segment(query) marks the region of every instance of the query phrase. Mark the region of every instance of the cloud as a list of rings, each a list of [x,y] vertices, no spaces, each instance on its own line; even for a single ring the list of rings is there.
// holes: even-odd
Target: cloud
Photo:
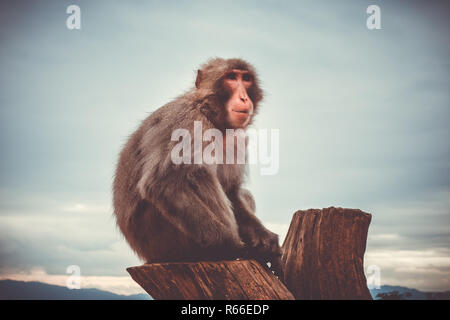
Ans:
[[[91,205],[80,203],[76,203],[72,204],[68,204],[60,209],[64,212],[79,213],[100,212],[107,212],[111,209],[110,208],[109,206],[99,205]]]
[[[33,268],[43,268],[52,274],[59,274],[65,271],[68,265],[79,265],[87,275],[126,275],[125,267],[142,264],[128,246],[116,228],[113,216],[107,206],[96,203],[59,203],[55,201],[52,206],[47,206],[47,213],[44,208],[37,207],[35,212],[27,211],[23,214],[17,213],[0,215],[0,274],[12,269],[20,271],[26,271]],[[47,205],[49,201],[42,200],[41,203]]]
[[[444,291],[450,289],[450,249],[446,248],[435,248],[424,250],[394,250],[378,249],[368,251],[365,256],[365,267],[372,265],[376,265],[380,268],[381,274],[381,285],[396,285],[419,289],[425,291]]]
[[[282,245],[287,234],[289,227],[289,225],[287,224],[274,223],[270,222],[265,223],[263,222],[266,228],[275,233],[278,234],[280,246]]]
[[[85,276],[81,273],[80,282],[80,289],[93,288],[113,292],[117,294],[128,295],[140,293],[146,293],[137,283],[132,280],[130,276]],[[30,281],[36,281],[61,286],[67,286],[67,283],[71,274],[49,274],[42,268],[34,268],[26,272],[16,273],[12,271],[5,274],[0,274],[0,280],[4,280],[6,279],[29,282]],[[80,272],[83,272],[82,268]]]
[[[368,241],[394,241],[402,239],[400,238],[402,237],[398,234],[392,233],[394,234],[377,234],[368,236]]]

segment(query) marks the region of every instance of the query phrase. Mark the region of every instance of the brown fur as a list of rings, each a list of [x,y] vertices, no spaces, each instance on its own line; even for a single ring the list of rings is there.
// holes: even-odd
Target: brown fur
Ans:
[[[254,257],[263,262],[279,259],[280,251],[277,235],[267,230],[254,215],[255,203],[249,191],[241,188],[244,177],[245,166],[225,164],[208,165],[204,164],[172,164],[170,153],[177,141],[171,141],[171,134],[175,129],[182,128],[189,130],[193,138],[193,121],[201,121],[204,131],[210,128],[217,128],[223,131],[228,127],[223,107],[228,95],[222,87],[222,78],[228,70],[237,69],[250,71],[254,85],[248,89],[248,94],[253,102],[255,114],[262,98],[262,94],[256,73],[251,65],[240,59],[224,59],[216,58],[203,65],[198,73],[194,88],[157,110],[144,120],[138,129],[134,132],[121,152],[115,177],[113,191],[114,210],[118,225],[133,250],[147,262],[191,261],[202,260],[231,259],[246,256]]]

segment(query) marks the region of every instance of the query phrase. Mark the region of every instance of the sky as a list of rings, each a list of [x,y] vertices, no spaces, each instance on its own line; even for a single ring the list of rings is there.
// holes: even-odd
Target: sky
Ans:
[[[63,284],[67,278],[67,266],[80,266],[83,287],[95,287],[120,293],[144,292],[129,277],[124,268],[142,264],[132,252],[116,227],[112,212],[111,185],[118,155],[127,138],[150,113],[192,87],[197,68],[211,57],[243,58],[254,64],[266,94],[253,128],[279,129],[279,172],[273,175],[261,175],[259,166],[251,166],[247,186],[256,198],[257,214],[267,227],[284,238],[295,210],[335,206],[361,209],[372,214],[364,265],[379,267],[381,284],[408,286],[426,291],[450,289],[450,106],[449,102],[450,8],[439,1],[138,1],[1,1],[0,9],[0,279],[12,278]],[[66,8],[73,3],[81,8],[81,30],[68,30]],[[368,5],[377,4],[381,11],[381,30],[369,30],[366,25]]]

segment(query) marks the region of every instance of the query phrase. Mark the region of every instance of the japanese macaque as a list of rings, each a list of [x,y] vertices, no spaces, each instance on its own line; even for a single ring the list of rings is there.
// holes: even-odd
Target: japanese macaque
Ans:
[[[224,133],[222,144],[225,151],[234,149],[234,138],[225,138],[230,129],[244,129],[251,124],[263,96],[256,73],[252,66],[244,60],[215,58],[209,61],[198,70],[195,85],[192,89],[152,113],[131,136],[120,154],[113,186],[114,210],[118,225],[132,249],[146,262],[178,262],[208,260],[221,260],[241,258],[253,258],[263,264],[269,263],[276,274],[281,274],[280,261],[281,252],[277,235],[266,229],[255,215],[255,202],[250,192],[242,187],[246,169],[245,163],[199,163],[194,160],[194,155],[187,155],[189,161],[174,163],[172,155],[173,148],[180,142],[172,139],[173,131],[183,129],[194,137],[194,122],[201,123],[201,134],[212,128]],[[193,143],[189,150],[195,150]]]

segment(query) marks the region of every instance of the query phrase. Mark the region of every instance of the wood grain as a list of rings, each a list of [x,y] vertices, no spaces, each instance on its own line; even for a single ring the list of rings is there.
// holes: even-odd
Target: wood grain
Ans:
[[[293,296],[280,280],[254,260],[236,260],[232,261],[208,261],[184,263],[160,263],[146,264],[136,267],[131,267],[127,269],[131,276],[149,295],[158,300],[176,300],[180,299],[187,300],[294,300]]]
[[[348,209],[331,207],[323,209],[311,209],[304,211],[297,211],[294,215],[287,235],[282,248],[283,252],[282,261],[285,271],[284,282],[297,299],[372,299],[367,286],[363,265],[363,261],[369,224],[371,220],[371,215],[358,209]]]

